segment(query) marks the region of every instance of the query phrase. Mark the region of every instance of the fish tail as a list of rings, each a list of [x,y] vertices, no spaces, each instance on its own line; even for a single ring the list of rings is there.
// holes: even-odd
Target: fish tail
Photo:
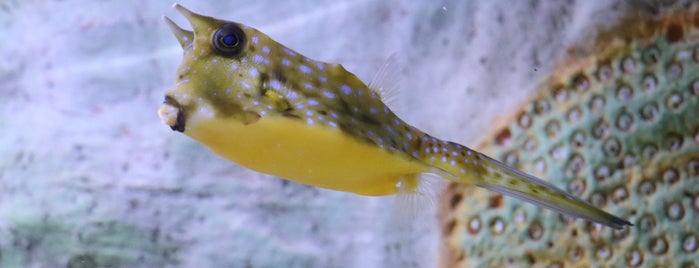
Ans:
[[[472,184],[546,208],[570,216],[581,218],[617,229],[620,229],[632,223],[608,213],[568,193],[546,181],[525,173],[457,143],[443,141],[423,133],[420,144],[418,157],[427,164],[435,168],[431,171],[447,179],[464,184]]]
[[[476,181],[476,185],[493,191],[544,207],[563,214],[584,219],[611,227],[615,229],[621,229],[627,225],[633,225],[628,221],[620,218],[595,207],[584,201],[543,180],[515,169],[485,155],[480,153],[476,153],[476,159],[481,162],[479,165],[483,167],[478,174],[480,178]]]

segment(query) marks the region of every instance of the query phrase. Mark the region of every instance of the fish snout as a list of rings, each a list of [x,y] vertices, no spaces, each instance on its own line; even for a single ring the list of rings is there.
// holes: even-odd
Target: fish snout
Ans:
[[[166,95],[163,104],[159,107],[158,111],[158,115],[162,122],[170,127],[173,131],[184,132],[185,128],[185,118],[186,118],[181,105],[173,98]]]

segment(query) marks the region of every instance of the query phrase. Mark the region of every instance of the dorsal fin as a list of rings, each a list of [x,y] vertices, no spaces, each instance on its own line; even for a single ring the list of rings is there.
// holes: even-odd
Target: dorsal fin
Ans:
[[[394,53],[389,56],[378,70],[373,79],[369,82],[368,87],[378,93],[382,101],[394,111],[397,107],[398,93],[401,86],[400,71],[402,64],[400,64],[397,53]]]

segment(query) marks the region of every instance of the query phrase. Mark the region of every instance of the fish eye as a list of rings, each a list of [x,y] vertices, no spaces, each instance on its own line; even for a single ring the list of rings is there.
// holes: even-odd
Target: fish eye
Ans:
[[[212,42],[214,47],[217,52],[225,56],[234,56],[240,53],[244,47],[245,41],[245,35],[241,28],[234,24],[230,23],[229,24],[225,24],[219,27],[219,29],[214,32]]]

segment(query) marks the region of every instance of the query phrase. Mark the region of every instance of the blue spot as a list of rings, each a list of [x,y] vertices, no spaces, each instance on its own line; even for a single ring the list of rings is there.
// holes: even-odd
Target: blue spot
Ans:
[[[262,51],[267,54],[271,53],[270,52],[270,48],[267,46],[263,46]]]
[[[307,120],[307,124],[312,125],[313,125],[314,121],[313,119],[309,118]]]
[[[352,88],[347,85],[345,85],[343,84],[340,89],[345,95],[350,95],[352,92]]]
[[[406,137],[408,140],[412,140],[413,138],[413,137],[410,133],[406,133]]]
[[[285,58],[283,59],[282,60],[282,64],[286,66],[289,66],[291,62],[287,59]]]
[[[337,126],[337,125],[334,121],[330,121],[329,123],[328,121],[328,125],[329,125],[334,128],[338,127]]]
[[[293,51],[287,48],[283,48],[283,50],[287,55],[292,56],[296,56],[297,54]]]
[[[247,89],[249,89],[252,87],[245,81],[241,81],[241,85]]]
[[[311,83],[305,83],[304,86],[306,89],[313,89],[313,85],[312,87]]]
[[[306,65],[300,65],[299,67],[300,71],[304,73],[309,74],[311,73],[311,68]]]
[[[327,77],[323,76],[320,76],[319,79],[321,82],[326,83],[327,83]]]
[[[252,37],[251,39],[254,44],[257,44],[259,41],[259,37],[257,36],[252,36]]]
[[[331,92],[326,90],[327,91],[323,91],[323,95],[324,95],[328,98],[332,99],[335,98],[335,94]]]
[[[336,112],[332,112],[332,110],[330,113],[331,117],[335,118],[335,119],[339,118],[338,114]]]
[[[231,64],[231,69],[233,70],[237,70],[238,69],[238,65],[236,63],[232,63],[234,64]]]
[[[258,54],[257,54],[253,56],[253,61],[259,63],[269,64],[269,60],[268,60],[262,56]]]
[[[313,99],[309,99],[308,102],[309,105],[311,106],[315,106],[319,105],[319,102],[317,100]]]
[[[375,114],[378,112],[376,108],[375,107],[371,107],[370,109],[370,113]]]
[[[257,69],[255,68],[251,68],[249,72],[250,76],[256,77],[259,73]]]

